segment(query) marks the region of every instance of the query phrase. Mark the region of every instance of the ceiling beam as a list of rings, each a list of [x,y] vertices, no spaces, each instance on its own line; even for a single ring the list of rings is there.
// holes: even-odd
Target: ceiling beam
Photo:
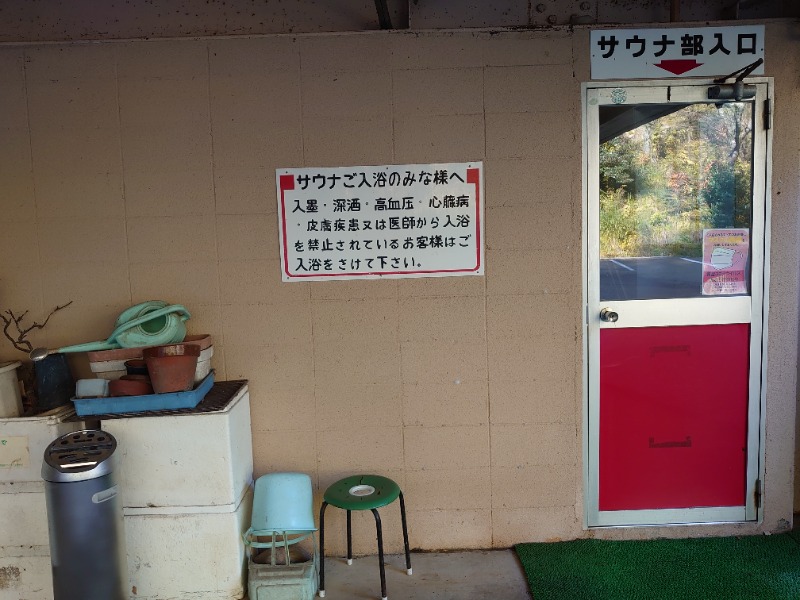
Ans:
[[[375,4],[378,15],[379,23],[382,30],[392,29],[392,25],[390,16],[386,1],[387,0],[375,0]]]

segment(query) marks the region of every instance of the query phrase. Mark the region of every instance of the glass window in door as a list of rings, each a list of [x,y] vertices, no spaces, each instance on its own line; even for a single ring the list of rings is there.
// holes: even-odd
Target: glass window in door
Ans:
[[[609,105],[599,107],[600,135],[599,169],[600,203],[600,300],[636,300],[743,295],[750,293],[750,260],[749,245],[752,220],[753,140],[754,111],[751,101],[730,103]]]

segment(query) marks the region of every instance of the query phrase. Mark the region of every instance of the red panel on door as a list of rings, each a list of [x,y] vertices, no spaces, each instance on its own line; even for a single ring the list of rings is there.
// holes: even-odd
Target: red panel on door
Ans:
[[[696,326],[602,329],[600,341],[599,507],[600,511],[731,506],[743,506],[745,502],[747,415],[750,324]]]

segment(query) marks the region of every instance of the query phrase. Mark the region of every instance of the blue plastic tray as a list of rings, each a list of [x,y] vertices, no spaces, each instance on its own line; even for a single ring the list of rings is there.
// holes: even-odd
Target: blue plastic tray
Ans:
[[[199,404],[210,390],[214,382],[214,372],[212,371],[191,391],[135,396],[106,397],[73,399],[76,415],[81,416],[99,415],[193,408]]]

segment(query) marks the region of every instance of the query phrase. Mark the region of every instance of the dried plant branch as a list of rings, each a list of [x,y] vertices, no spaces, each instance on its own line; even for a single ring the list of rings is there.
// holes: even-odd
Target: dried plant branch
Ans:
[[[35,322],[29,327],[21,331],[22,336],[27,336],[28,333],[34,329],[43,329],[49,321],[52,316],[59,311],[71,305],[73,301],[69,301],[69,302],[63,305],[57,306],[52,310],[43,323],[39,324],[40,323]],[[29,311],[27,311],[21,316],[23,316]]]
[[[4,321],[3,332],[6,338],[13,344],[14,348],[22,352],[28,353],[34,349],[31,343],[26,336],[35,329],[43,329],[47,324],[52,316],[56,313],[71,305],[73,301],[69,301],[68,303],[56,306],[49,314],[43,323],[33,322],[30,326],[23,328],[22,321],[30,310],[26,310],[21,314],[16,316],[10,308],[0,313],[0,319]],[[14,325],[16,331],[16,335],[10,331],[12,325]]]
[[[20,341],[12,336],[9,330],[12,323],[16,323],[16,319],[13,315],[10,310],[3,311],[10,314],[11,318],[9,318],[2,313],[0,313],[0,319],[2,319],[4,323],[3,332],[6,338],[13,344],[14,348],[22,352],[30,352],[32,349],[32,345],[26,339],[24,342],[27,346],[23,345],[23,341]]]

